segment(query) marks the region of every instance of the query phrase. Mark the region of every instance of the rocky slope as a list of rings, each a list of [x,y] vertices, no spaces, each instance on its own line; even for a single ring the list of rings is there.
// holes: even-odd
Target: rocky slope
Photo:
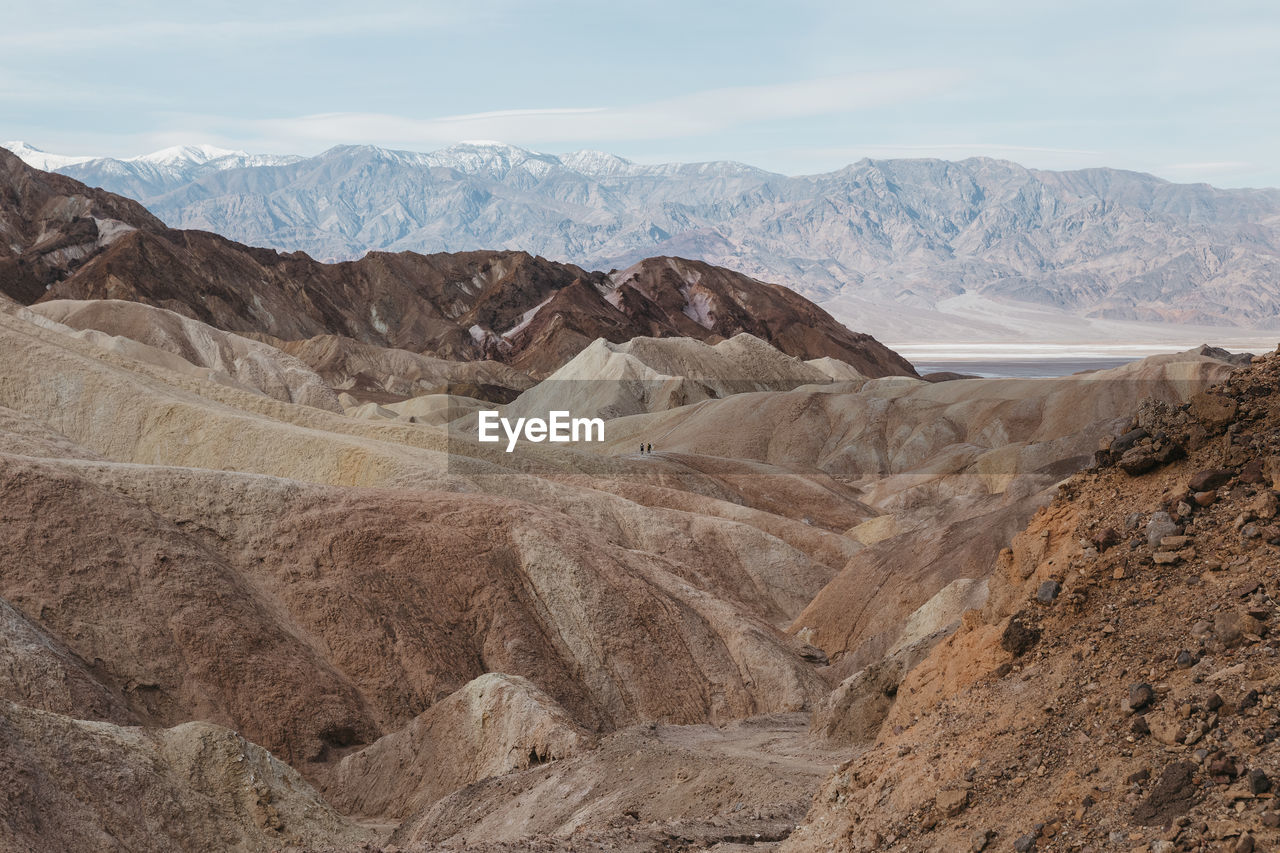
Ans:
[[[392,836],[391,842],[411,850],[504,849],[576,849],[629,851],[675,849],[770,849],[803,817],[809,801],[805,794],[842,754],[805,736],[805,714],[759,717],[719,727],[651,724],[623,730],[603,738],[598,749],[574,758],[469,785],[409,816]]]
[[[493,671],[530,677],[589,726],[612,726],[659,716],[681,722],[803,707],[819,683],[790,642],[761,619],[794,609],[791,600],[763,595],[758,586],[816,590],[829,576],[816,536],[809,538],[814,557],[748,530],[701,544],[688,519],[569,489],[559,496],[536,481],[492,483],[489,495],[442,491],[466,469],[414,444],[439,440],[404,426],[378,428],[295,406],[296,426],[265,415],[283,404],[209,382],[216,403],[169,389],[186,379],[154,367],[139,375],[109,365],[84,364],[84,390],[48,387],[32,394],[23,372],[68,368],[87,357],[73,337],[60,345],[42,330],[16,334],[13,319],[0,317],[10,366],[4,402],[33,414],[64,394],[56,419],[44,422],[115,461],[66,465],[29,456],[5,458],[4,551],[26,556],[3,576],[3,598],[71,644],[144,719],[169,723],[193,714],[230,724],[290,762],[323,761],[331,748],[364,742],[399,727],[472,678]],[[413,490],[340,489],[279,479],[281,475],[342,485],[386,485],[397,476],[414,479]],[[589,503],[612,517],[603,536],[576,518]],[[691,573],[710,547],[716,572]],[[662,554],[638,548],[651,536],[664,540]],[[402,608],[405,600],[432,602],[430,610]],[[772,566],[743,548],[774,552]],[[116,420],[125,428],[106,436],[101,425]],[[708,532],[720,525],[712,518],[697,525]],[[666,645],[660,664],[649,656]],[[326,419],[341,429],[326,435]]]
[[[593,739],[561,706],[526,679],[488,672],[416,717],[409,725],[342,759],[325,785],[330,800],[346,813],[401,818],[434,805],[439,799],[469,784],[584,753],[594,746]]]
[[[193,850],[261,851],[322,843],[359,846],[374,834],[340,816],[293,770],[232,731],[196,721],[158,730],[83,721],[0,701],[0,791],[0,845],[9,850],[51,850],[152,851]]]
[[[804,825],[787,841],[786,850],[1233,850],[1271,850],[1280,842],[1280,813],[1274,807],[1273,780],[1278,774],[1274,603],[1280,410],[1275,399],[1280,360],[1277,353],[1235,373],[1222,385],[1178,408],[1149,402],[1098,451],[1098,468],[1071,478],[1001,556],[985,606],[965,612],[960,629],[895,683],[886,720],[863,740],[864,749],[830,776]]]
[[[0,266],[0,291],[27,305],[38,300],[129,300],[163,308],[228,332],[265,335],[288,342],[333,334],[363,343],[456,360],[495,359],[534,376],[547,375],[599,337],[618,343],[639,336],[684,336],[713,342],[745,331],[768,340],[789,354],[808,359],[828,357],[846,361],[867,375],[914,374],[912,366],[869,336],[849,331],[816,306],[787,289],[704,264],[665,258],[646,260],[617,279],[519,252],[483,251],[449,255],[373,254],[348,263],[322,264],[305,255],[250,248],[207,232],[167,230],[136,204],[27,167],[7,151],[0,151],[5,229],[12,231],[9,266]]]
[[[801,386],[830,384],[834,379],[815,366],[783,353],[752,335],[744,333],[710,346],[692,339],[635,338],[621,345],[599,339],[504,410],[509,415],[540,416],[556,408],[571,411],[577,416],[600,416],[611,420],[625,415],[649,414],[742,393],[792,390]],[[862,378],[846,364],[854,377]]]
[[[1280,293],[1273,285],[1280,255],[1280,194],[1275,190],[1219,190],[1203,185],[1176,185],[1145,174],[1109,169],[1049,173],[995,160],[865,160],[831,173],[790,178],[735,163],[640,165],[596,151],[554,156],[502,145],[468,144],[426,154],[348,145],[290,163],[213,171],[202,165],[169,182],[147,184],[112,160],[62,166],[64,174],[138,198],[174,227],[209,229],[247,243],[339,259],[358,257],[367,250],[460,251],[511,245],[556,260],[597,268],[623,267],[651,255],[679,255],[729,267],[798,289],[853,325],[899,340],[925,338],[909,324],[928,317],[938,333],[997,341],[1033,322],[994,307],[977,327],[954,322],[968,310],[956,296],[1045,309],[1041,322],[1064,317],[1277,328]],[[912,315],[901,324],[892,311]]]

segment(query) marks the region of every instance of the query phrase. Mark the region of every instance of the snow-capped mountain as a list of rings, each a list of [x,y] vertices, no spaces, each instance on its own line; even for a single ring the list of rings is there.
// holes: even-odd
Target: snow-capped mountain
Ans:
[[[171,226],[211,230],[249,244],[304,251],[323,259],[351,259],[371,250],[459,251],[473,249],[519,249],[593,269],[623,268],[641,258],[665,254],[698,259],[789,285],[848,322],[895,342],[930,337],[991,340],[1023,331],[1040,340],[1076,336],[1080,323],[1146,323],[1280,329],[1280,190],[1220,190],[1204,185],[1177,185],[1146,174],[1108,169],[1059,172],[1032,170],[1003,160],[865,160],[827,174],[790,177],[731,162],[644,165],[599,150],[552,155],[494,142],[470,142],[427,153],[342,145],[312,157],[262,157],[200,145],[128,159],[44,160],[60,173],[139,199]],[[1121,338],[1127,329],[1097,334]]]
[[[497,142],[474,141],[461,143],[442,150],[423,155],[421,162],[429,166],[452,169],[467,175],[486,175],[498,177],[508,174],[513,170],[519,169],[533,176],[544,176],[561,163],[559,159],[551,155],[534,152]]]
[[[128,158],[59,155],[46,152],[19,141],[4,145],[29,165],[48,171],[56,171],[70,174],[66,169],[76,169],[74,176],[88,183],[141,200],[161,194],[215,172],[241,168],[284,165],[304,158],[290,155],[260,155],[203,144],[175,146]]]
[[[63,167],[79,164],[95,159],[93,156],[80,156],[56,154],[44,151],[19,140],[2,143],[3,147],[9,150],[29,165],[45,171],[55,171]]]
[[[249,156],[246,152],[220,148],[211,144],[173,146],[148,154],[126,159],[128,162],[144,162],[159,166],[178,168],[202,164],[225,157],[234,157],[245,158]]]

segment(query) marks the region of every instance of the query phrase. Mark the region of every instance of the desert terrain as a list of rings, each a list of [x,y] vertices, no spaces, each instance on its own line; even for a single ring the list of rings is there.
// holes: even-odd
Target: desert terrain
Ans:
[[[1223,849],[1271,849],[1280,819],[1271,807],[1274,650],[1267,637],[1274,569],[1278,359],[1204,347],[1105,370],[1041,380],[920,376],[906,359],[789,290],[706,264],[662,256],[605,274],[517,252],[371,254],[339,265],[242,245],[206,232],[174,231],[128,200],[32,169],[0,150],[0,768],[0,846],[13,850],[255,851]],[[479,440],[479,411],[517,418],[564,410],[605,421],[604,442],[523,442],[512,452]]]

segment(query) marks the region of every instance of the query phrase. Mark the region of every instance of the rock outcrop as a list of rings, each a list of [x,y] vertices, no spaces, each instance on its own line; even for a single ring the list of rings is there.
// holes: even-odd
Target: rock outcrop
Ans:
[[[324,335],[302,341],[285,341],[267,336],[259,337],[310,366],[333,389],[364,402],[393,403],[416,397],[436,395],[450,395],[497,403],[509,402],[536,384],[529,376],[497,361],[453,361],[400,349],[380,347],[333,335]]]

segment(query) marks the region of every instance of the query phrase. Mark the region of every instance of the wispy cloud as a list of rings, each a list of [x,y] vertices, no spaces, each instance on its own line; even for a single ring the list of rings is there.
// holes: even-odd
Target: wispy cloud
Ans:
[[[1216,173],[1238,173],[1247,172],[1259,168],[1259,165],[1251,162],[1231,160],[1233,161],[1214,161],[1179,163],[1163,166],[1164,171],[1175,172]]]
[[[989,157],[1012,160],[1034,167],[1062,169],[1105,164],[1106,153],[1098,150],[993,142],[940,142],[923,144],[872,143],[835,147],[802,147],[762,152],[762,158],[781,167],[783,171],[794,174],[804,172],[813,173],[822,172],[864,159],[931,158],[954,160],[972,157]]]
[[[912,152],[922,152],[945,151],[956,152],[995,151],[1013,153],[1041,153],[1094,156],[1103,153],[1096,150],[994,143],[970,142],[968,143],[949,143],[910,145],[879,144],[863,146],[857,149],[845,149],[879,153],[886,152],[899,156]]]
[[[446,144],[462,138],[493,138],[533,145],[570,140],[608,141],[679,138],[707,134],[750,123],[849,113],[927,98],[956,86],[962,78],[959,73],[936,68],[841,75],[779,84],[710,89],[636,105],[515,109],[481,112],[421,119],[381,113],[331,113],[249,122],[246,130],[268,139],[296,141],[300,145],[343,142],[362,142],[418,147]]]

